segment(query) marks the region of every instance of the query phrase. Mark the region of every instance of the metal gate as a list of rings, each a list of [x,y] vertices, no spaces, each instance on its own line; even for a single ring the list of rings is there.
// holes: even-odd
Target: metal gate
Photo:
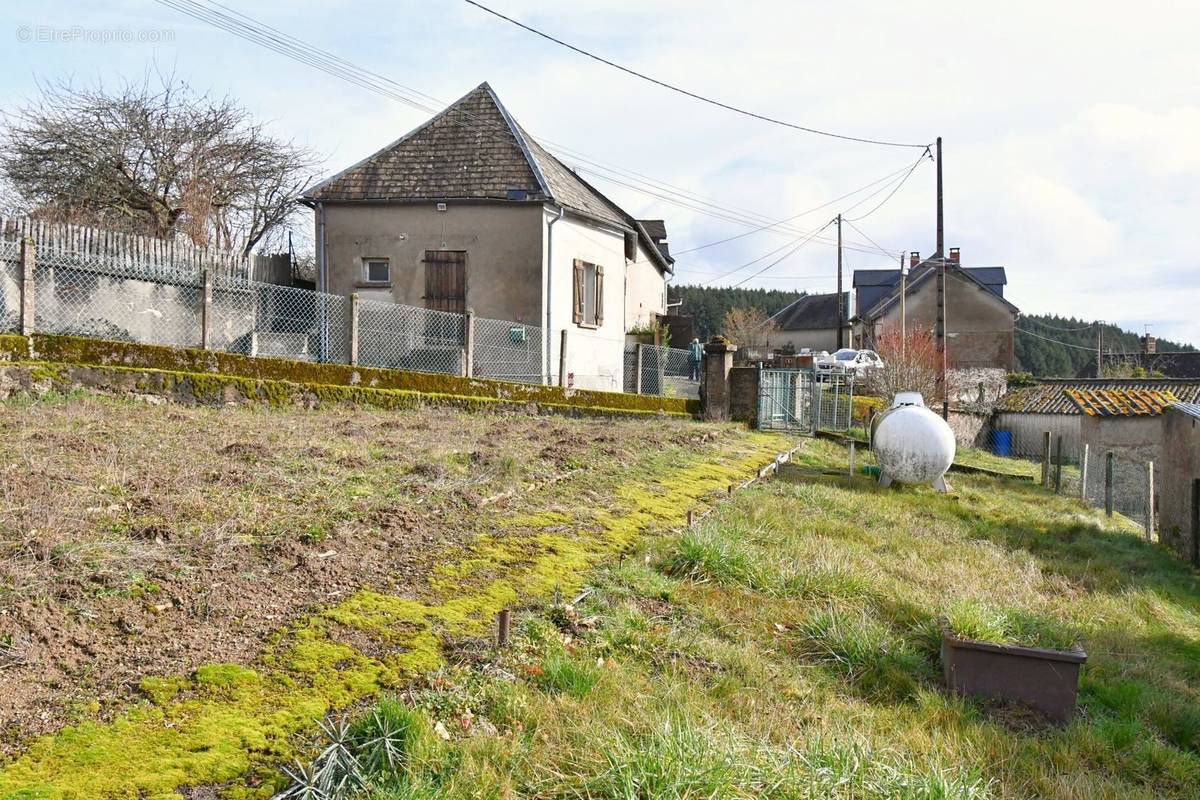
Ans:
[[[812,370],[787,370],[765,369],[759,372],[758,425],[759,429],[812,433],[814,429],[813,400],[814,394],[814,376]]]
[[[851,373],[819,372],[811,369],[799,370],[764,369],[759,372],[758,425],[759,429],[797,432],[811,434],[818,430],[847,431],[852,425],[854,377]]]

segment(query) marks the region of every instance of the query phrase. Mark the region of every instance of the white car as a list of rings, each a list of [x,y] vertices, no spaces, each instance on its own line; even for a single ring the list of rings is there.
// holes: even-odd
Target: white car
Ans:
[[[850,348],[843,348],[828,356],[817,359],[815,363],[818,371],[826,373],[846,372],[861,375],[870,370],[884,366],[883,360],[872,350],[857,350]]]

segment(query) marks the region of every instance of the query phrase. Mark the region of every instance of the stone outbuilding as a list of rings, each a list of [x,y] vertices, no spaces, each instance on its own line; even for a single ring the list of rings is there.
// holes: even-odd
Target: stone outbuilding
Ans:
[[[1144,495],[1148,486],[1147,463],[1159,463],[1162,446],[1162,413],[1178,399],[1168,392],[1141,390],[1066,389],[1065,394],[1080,410],[1080,444],[1088,447],[1090,465],[1099,465],[1109,452],[1113,454],[1113,483],[1118,495],[1118,511],[1138,506],[1145,512]],[[1101,471],[1097,468],[1094,479],[1088,481],[1087,494],[1091,505],[1098,506],[1104,504],[1105,482]],[[1122,498],[1137,498],[1138,502],[1120,502]]]
[[[1160,458],[1159,519],[1160,540],[1175,550],[1195,566],[1200,567],[1200,403],[1176,403],[1166,410],[1162,418],[1162,441]]]

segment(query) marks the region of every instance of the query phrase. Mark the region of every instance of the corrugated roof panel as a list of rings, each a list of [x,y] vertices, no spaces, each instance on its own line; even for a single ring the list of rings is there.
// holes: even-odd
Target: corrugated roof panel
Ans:
[[[1200,403],[1190,403],[1180,402],[1174,404],[1171,408],[1193,417],[1200,419]]]

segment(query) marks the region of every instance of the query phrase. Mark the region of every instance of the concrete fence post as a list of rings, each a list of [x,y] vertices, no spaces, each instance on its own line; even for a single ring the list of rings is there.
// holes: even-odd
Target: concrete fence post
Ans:
[[[20,331],[23,336],[29,336],[34,332],[35,320],[35,292],[34,277],[36,256],[33,239],[27,236],[21,240],[19,254],[21,269],[21,290]]]
[[[1041,482],[1044,488],[1050,488],[1050,477],[1051,447],[1052,433],[1048,431],[1043,433],[1042,450],[1042,462]]]
[[[359,341],[360,337],[359,316],[360,301],[358,293],[351,293],[350,298],[348,360],[350,365],[357,366],[359,359]]]
[[[728,421],[730,417],[731,396],[730,385],[730,375],[737,346],[720,338],[711,341],[704,346],[704,362],[702,390],[702,418],[711,421]]]
[[[1056,437],[1055,450],[1055,457],[1054,490],[1056,494],[1061,493],[1062,483],[1062,437],[1061,434]]]
[[[211,346],[213,319],[213,277],[211,269],[205,268],[202,272],[202,283],[203,287],[202,294],[201,325],[201,347],[205,350],[210,350]]]
[[[1087,504],[1087,491],[1089,460],[1089,445],[1084,443],[1082,452],[1082,456],[1080,466],[1080,499],[1083,503]]]
[[[1146,464],[1146,496],[1144,528],[1146,541],[1152,541],[1155,531],[1154,486],[1154,462],[1149,460]]]
[[[464,328],[464,350],[463,377],[472,377],[474,370],[475,328],[475,314],[473,309],[468,308],[465,313]]]
[[[852,439],[849,443],[848,460],[848,478],[853,479],[855,475],[856,449],[856,443]]]
[[[641,342],[636,345],[636,362],[635,393],[640,395],[643,391],[643,352],[644,346]]]
[[[1110,451],[1106,453],[1105,478],[1105,512],[1108,517],[1113,517],[1114,501],[1113,493],[1114,487],[1114,454]]]
[[[558,384],[562,389],[567,387],[568,342],[568,329],[565,328],[561,330],[559,361],[559,377]]]

